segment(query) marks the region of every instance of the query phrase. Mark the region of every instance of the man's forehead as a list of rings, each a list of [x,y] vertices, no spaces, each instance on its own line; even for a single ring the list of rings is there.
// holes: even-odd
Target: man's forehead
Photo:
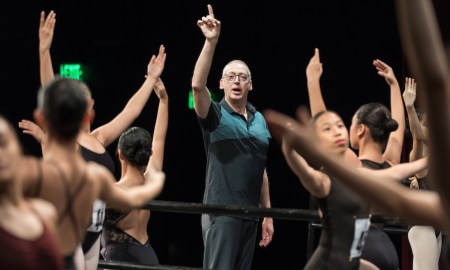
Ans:
[[[248,69],[244,64],[240,63],[231,63],[224,69],[228,72],[243,72],[248,73]]]

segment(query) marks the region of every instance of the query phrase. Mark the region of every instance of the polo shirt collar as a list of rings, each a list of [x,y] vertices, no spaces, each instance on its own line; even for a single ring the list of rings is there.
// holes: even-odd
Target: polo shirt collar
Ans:
[[[220,102],[220,104],[227,112],[231,114],[232,113],[236,113],[232,107],[226,102],[225,98],[223,98]],[[248,112],[255,115],[256,109],[251,103],[247,101],[246,107],[247,111]]]

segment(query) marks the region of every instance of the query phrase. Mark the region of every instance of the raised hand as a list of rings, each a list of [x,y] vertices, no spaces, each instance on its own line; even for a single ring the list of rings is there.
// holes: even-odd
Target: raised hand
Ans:
[[[211,40],[217,40],[220,34],[221,27],[221,23],[219,20],[215,19],[212,6],[208,4],[208,10],[209,14],[205,17],[203,15],[202,19],[197,21],[197,25],[199,26],[203,33],[206,39]]]
[[[39,34],[39,50],[42,51],[49,50],[51,46],[53,37],[56,20],[56,14],[53,10],[52,12],[51,10],[46,19],[45,15],[45,11],[41,11],[40,19]]]
[[[160,45],[159,52],[157,56],[154,55],[152,56],[147,68],[147,76],[145,77],[152,77],[156,79],[160,77],[164,68],[166,57],[165,49],[164,45]]]
[[[19,128],[23,129],[23,133],[28,134],[34,137],[39,143],[43,144],[47,143],[46,142],[47,137],[45,132],[35,123],[31,121],[27,120],[21,120],[18,124]]]
[[[391,85],[397,82],[397,80],[394,73],[392,68],[388,65],[382,61],[378,59],[377,59],[373,61],[373,64],[377,70],[379,75],[385,78],[385,79],[389,85]]]
[[[413,107],[416,99],[416,83],[413,78],[406,77],[405,82],[405,89],[403,93],[403,99],[406,107]]]
[[[301,105],[297,110],[297,120],[291,117],[282,113],[270,109],[266,109],[263,114],[268,124],[270,131],[274,138],[280,142],[283,141],[287,143],[291,146],[294,144],[298,144],[308,146],[308,148],[315,147],[317,143],[316,140],[316,134],[313,126],[311,122],[311,117],[306,107]]]
[[[315,48],[315,52],[313,56],[310,60],[307,66],[306,71],[307,79],[310,80],[315,80],[313,81],[319,80],[323,72],[322,65],[322,63],[320,61],[319,49],[317,48]]]
[[[263,113],[269,127],[271,133],[276,140],[287,145],[284,146],[293,149],[299,153],[302,157],[306,159],[311,166],[316,166],[320,168],[322,159],[327,156],[327,151],[324,150],[320,143],[317,142],[316,133],[314,129],[308,109],[304,106],[300,106],[297,110],[296,119],[282,113],[273,110],[267,109]]]
[[[158,97],[160,100],[165,99],[168,97],[165,86],[161,78],[160,79],[159,77],[155,83],[154,88],[155,93]]]

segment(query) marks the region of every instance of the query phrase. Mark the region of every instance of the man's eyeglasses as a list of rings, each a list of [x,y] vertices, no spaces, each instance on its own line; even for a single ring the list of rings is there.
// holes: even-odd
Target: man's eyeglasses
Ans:
[[[249,81],[249,76],[245,74],[234,74],[230,73],[232,74],[224,74],[223,77],[226,81],[230,82],[234,82],[236,79],[237,76],[239,82],[244,82],[244,83]]]

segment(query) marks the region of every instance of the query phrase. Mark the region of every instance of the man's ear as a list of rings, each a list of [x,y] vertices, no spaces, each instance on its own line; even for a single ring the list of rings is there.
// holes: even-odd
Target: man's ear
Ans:
[[[224,89],[224,85],[222,84],[224,84],[223,79],[220,79],[219,85],[219,89],[223,90]]]

